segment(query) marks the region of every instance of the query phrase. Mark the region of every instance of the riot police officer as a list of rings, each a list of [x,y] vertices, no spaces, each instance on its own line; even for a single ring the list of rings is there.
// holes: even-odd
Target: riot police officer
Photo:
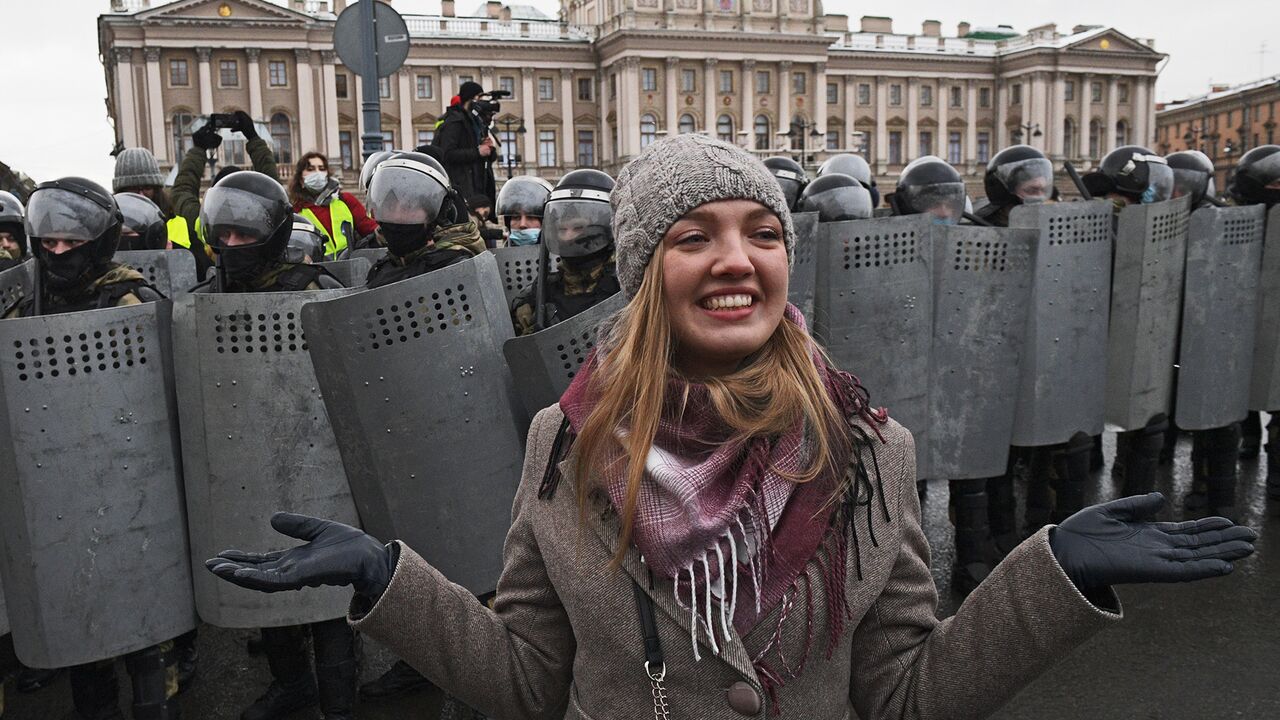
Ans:
[[[145,196],[130,192],[116,193],[115,197],[124,219],[118,250],[164,250],[168,243],[168,232],[164,215],[158,206]]]
[[[611,227],[612,211],[609,200],[614,184],[612,177],[598,170],[580,169],[566,174],[555,187],[545,205],[541,237],[548,253],[560,256],[560,267],[523,290],[512,302],[512,317],[518,335],[527,335],[577,315],[620,291],[614,264],[614,245]]]
[[[110,261],[120,240],[123,218],[116,200],[104,187],[83,178],[68,177],[39,184],[26,206],[25,231],[39,265],[40,292],[8,309],[4,317],[28,317],[125,306],[163,299],[136,269]],[[133,682],[133,717],[166,720],[177,719],[178,666],[172,640],[130,654],[124,659]],[[76,720],[109,720],[122,717],[118,704],[118,686],[112,658],[70,668],[69,674]]]
[[[324,238],[316,227],[302,215],[294,213],[292,230],[282,257],[285,263],[310,264],[323,261],[324,257]]]
[[[496,211],[507,231],[506,246],[521,246],[537,244],[540,239],[544,207],[552,191],[552,186],[545,180],[536,176],[525,175],[515,177],[505,182],[498,195]]]
[[[1212,204],[1216,197],[1215,179],[1215,169],[1211,160],[1203,153],[1197,150],[1186,150],[1167,155],[1166,161],[1172,171],[1174,179],[1174,186],[1171,197],[1191,196],[1190,205],[1192,210]]]
[[[216,253],[216,277],[198,287],[196,292],[270,292],[315,290],[343,286],[321,266],[282,260],[294,228],[295,217],[284,189],[275,179],[253,171],[238,171],[225,176],[207,192],[199,214],[206,240]],[[266,692],[241,713],[242,720],[266,720],[318,703],[326,720],[339,720],[353,717],[357,671],[354,635],[343,617],[302,626],[271,627],[262,629],[262,645],[273,679]],[[314,673],[306,652],[307,634],[311,635],[315,665]]]
[[[468,218],[465,203],[452,188],[442,165],[430,155],[417,152],[404,152],[383,161],[374,173],[369,186],[368,202],[379,222],[378,240],[387,247],[388,254],[372,266],[367,277],[366,287],[374,288],[420,275],[470,258],[486,249],[475,223]]]
[[[23,222],[24,206],[18,198],[9,192],[0,191],[0,270],[19,263],[26,259],[28,251],[28,244]]]
[[[794,210],[804,188],[808,183],[808,177],[802,166],[791,158],[784,156],[775,156],[764,159],[764,163],[782,188],[790,209]]]
[[[929,214],[936,224],[958,224],[962,218],[966,205],[967,197],[963,179],[957,170],[939,158],[932,156],[924,156],[914,161],[903,170],[890,201],[895,215]]]
[[[1026,203],[1041,203],[1049,200],[1053,189],[1053,165],[1038,149],[1025,145],[1015,145],[999,152],[990,160],[984,176],[984,187],[989,203],[980,209],[976,216],[989,224],[999,227],[1009,227],[1009,214],[1014,207]]]
[[[879,206],[880,197],[877,185],[869,165],[862,156],[851,153],[841,153],[831,157],[820,166],[817,172],[818,177],[835,173],[847,175],[858,181],[869,193],[873,210]]]
[[[853,177],[842,173],[833,172],[818,177],[806,186],[797,205],[797,212],[818,212],[819,222],[834,222],[848,220],[866,219],[872,217],[874,207],[872,197],[868,189]]]

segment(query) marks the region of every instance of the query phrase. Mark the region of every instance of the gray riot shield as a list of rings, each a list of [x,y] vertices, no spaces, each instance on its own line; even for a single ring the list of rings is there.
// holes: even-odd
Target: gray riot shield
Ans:
[[[502,284],[508,308],[521,291],[536,282],[538,271],[538,261],[541,245],[528,245],[496,248],[492,251],[502,278]]]
[[[932,477],[928,463],[929,414],[928,387],[933,318],[932,287],[932,254],[929,243],[930,222],[921,215],[819,224],[819,231],[825,236],[817,245],[823,252],[817,264],[815,302],[815,335],[825,346],[836,366],[858,376],[868,391],[873,407],[887,407],[891,416],[915,434],[918,477]]]
[[[1186,430],[1201,430],[1223,427],[1244,418],[1247,413],[1257,318],[1258,292],[1265,224],[1264,206],[1200,208],[1191,215],[1187,244],[1175,409],[1177,427]]]
[[[826,235],[818,232],[818,213],[814,212],[793,213],[792,218],[796,239],[793,264],[790,272],[789,293],[789,301],[799,308],[812,327],[814,323],[814,301],[817,261],[823,254],[819,246],[820,238]]]
[[[929,388],[931,476],[956,480],[996,476],[1005,473],[1017,404],[1021,361],[1026,334],[1038,230],[936,225],[931,228],[934,278],[934,319]],[[891,360],[900,362],[902,355],[889,345]]]
[[[114,261],[132,267],[140,272],[146,280],[168,298],[173,298],[189,291],[198,283],[195,259],[188,249],[176,250],[149,250],[117,251],[113,257]]]
[[[9,633],[10,627],[7,614],[3,591],[3,584],[0,582],[0,638]]]
[[[32,275],[34,271],[34,260],[29,259],[22,264],[0,271],[0,312],[14,305],[30,294],[32,286]]]
[[[361,257],[318,263],[340,281],[345,288],[361,288],[365,286],[368,274],[372,264],[368,259]]]
[[[350,294],[350,290],[231,294],[192,294],[178,298],[174,311],[174,340],[191,553],[195,565],[228,548],[280,548],[292,541],[273,531],[268,522],[273,512],[285,510],[359,525],[332,429],[316,381],[301,320],[301,308],[309,303]],[[265,627],[300,624],[342,617],[351,594],[346,588],[316,588],[294,593],[267,594],[241,588],[203,571],[195,573],[196,602],[202,620],[219,627]]]
[[[175,637],[196,627],[178,451],[177,418],[169,341],[171,307],[168,301],[124,307],[0,321],[0,496],[0,566],[17,655],[26,665],[43,668],[64,667],[116,657]]]
[[[599,324],[625,306],[626,301],[620,292],[599,304],[575,316],[534,334],[510,339],[504,343],[503,351],[528,418],[532,418],[538,411],[557,402],[567,388],[583,362],[594,348]]]
[[[1036,229],[1038,234],[1031,301],[1022,362],[1012,444],[1019,446],[1041,446],[1065,442],[1078,431],[1096,435],[1103,430],[1105,394],[1107,337],[1113,238],[1111,202],[1099,201],[1017,206],[1010,215],[1010,226]]]
[[[502,546],[510,521],[510,510],[521,472],[523,450],[518,428],[523,412],[502,356],[502,343],[513,334],[498,265],[491,252],[411,279],[305,308],[302,316],[323,394],[365,529],[382,540],[403,539],[450,579],[478,595],[494,590],[502,564]]]
[[[1108,343],[1105,421],[1123,430],[1141,429],[1155,414],[1169,414],[1173,387],[1188,228],[1188,197],[1158,203],[1129,206],[1121,212],[1116,236]]]
[[[371,265],[376,263],[388,254],[386,247],[376,247],[376,246],[347,251],[340,259],[346,260],[363,259],[368,260]]]
[[[1267,216],[1265,241],[1263,254],[1256,336],[1256,344],[1252,367],[1252,378],[1250,390],[1250,409],[1269,412],[1280,410],[1280,206],[1271,208]]]

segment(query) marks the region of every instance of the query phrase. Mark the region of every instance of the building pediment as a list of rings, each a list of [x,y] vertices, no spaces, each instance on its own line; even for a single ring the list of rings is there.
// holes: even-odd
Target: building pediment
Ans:
[[[185,20],[233,22],[260,22],[305,24],[313,20],[310,16],[261,0],[177,0],[172,2],[137,13],[134,17],[139,20]]]
[[[951,127],[955,127],[962,128],[967,126],[967,123],[965,119],[961,117],[950,117],[946,126]]]
[[[430,112],[426,112],[414,117],[412,123],[421,125],[434,124],[438,118]]]
[[[1108,28],[1065,46],[1063,50],[1083,50],[1103,52],[1136,52],[1154,55],[1160,55],[1153,48],[1112,28]]]
[[[557,124],[560,122],[560,118],[554,114],[544,113],[544,114],[537,116],[535,122],[540,125]]]
[[[580,124],[593,124],[597,122],[597,117],[589,113],[585,113],[576,116],[574,119],[575,123]]]

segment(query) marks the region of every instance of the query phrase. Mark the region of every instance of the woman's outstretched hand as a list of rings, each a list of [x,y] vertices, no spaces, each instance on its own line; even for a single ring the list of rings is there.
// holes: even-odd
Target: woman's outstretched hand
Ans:
[[[340,523],[293,513],[277,512],[271,517],[271,525],[277,532],[308,542],[294,548],[259,554],[228,550],[206,561],[206,567],[221,578],[243,587],[264,592],[274,592],[326,585],[340,586],[352,585],[358,593],[375,600],[381,596],[390,582],[396,559],[392,550],[361,530]]]
[[[1165,500],[1160,492],[1128,497],[1085,508],[1068,518],[1050,532],[1049,541],[1055,557],[1073,583],[1083,591],[1121,584],[1161,582],[1184,582],[1225,575],[1233,571],[1232,561],[1252,555],[1257,534],[1252,528],[1236,525],[1226,518],[1213,517],[1183,522],[1147,522],[1164,506]]]

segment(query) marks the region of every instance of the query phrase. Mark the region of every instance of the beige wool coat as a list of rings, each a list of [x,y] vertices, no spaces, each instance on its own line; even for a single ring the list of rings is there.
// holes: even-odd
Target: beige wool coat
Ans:
[[[563,414],[553,405],[534,418],[504,554],[504,565],[492,611],[403,546],[389,588],[373,607],[351,620],[355,628],[387,646],[432,681],[496,720],[551,718],[602,720],[655,717],[632,578],[651,595],[666,665],[667,704],[671,719],[772,717],[841,720],[845,718],[978,718],[993,712],[1031,680],[1093,634],[1120,619],[1119,603],[1108,590],[1105,610],[1089,602],[1074,586],[1053,557],[1045,528],[1024,542],[971,594],[953,618],[936,620],[937,597],[915,483],[914,445],[910,433],[894,421],[878,428],[886,441],[876,447],[890,521],[877,502],[873,504],[877,545],[872,546],[865,510],[856,514],[863,579],[858,579],[855,554],[850,544],[846,588],[852,619],[837,647],[828,648],[824,593],[814,592],[814,643],[803,671],[776,690],[775,708],[753,668],[752,658],[776,631],[782,602],[743,638],[734,631],[717,656],[700,630],[700,662],[692,656],[690,612],[676,604],[670,580],[658,579],[650,592],[647,573],[634,546],[628,550],[621,570],[609,569],[620,529],[617,517],[594,508],[581,522],[570,457],[559,465],[564,478],[550,500],[537,495]],[[782,626],[780,649],[792,666],[802,654],[808,628],[803,612],[794,612]],[[806,568],[814,588],[822,588],[817,561]]]

